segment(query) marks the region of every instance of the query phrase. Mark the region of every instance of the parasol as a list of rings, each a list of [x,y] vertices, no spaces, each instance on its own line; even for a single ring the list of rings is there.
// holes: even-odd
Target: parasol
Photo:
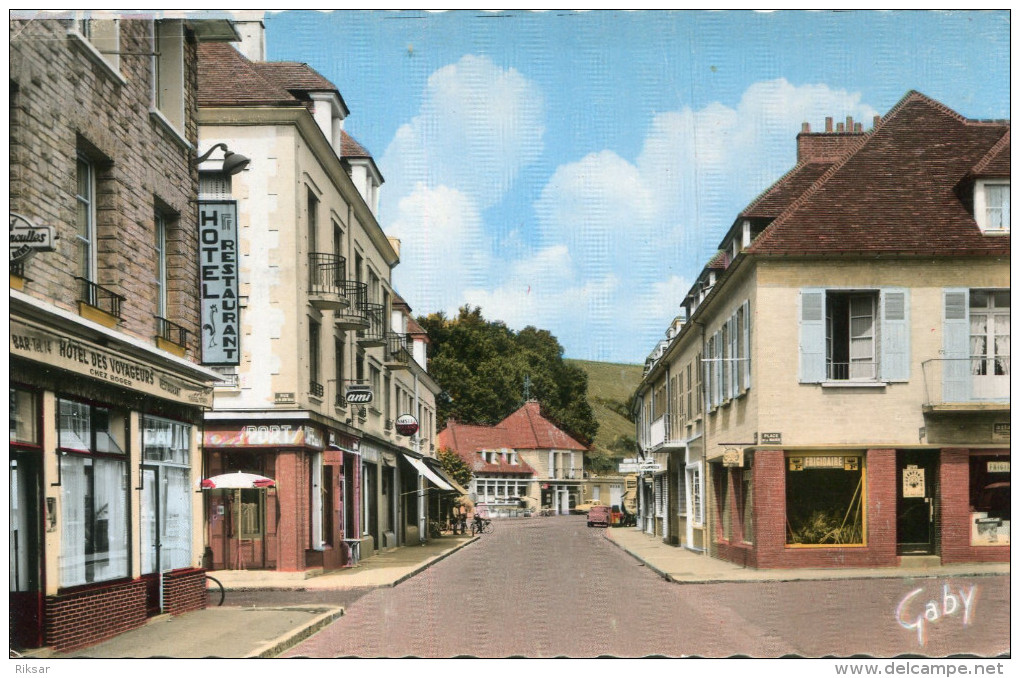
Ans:
[[[275,487],[276,481],[270,478],[256,474],[241,472],[236,472],[209,477],[202,480],[200,485],[203,490],[230,489],[239,491],[235,502],[238,508],[237,521],[237,554],[236,569],[245,569],[241,553],[241,539],[240,535],[241,513],[241,505],[240,490],[247,489],[262,489]]]
[[[240,472],[222,474],[201,480],[201,489],[250,489],[275,487],[276,483],[275,480],[256,474]]]

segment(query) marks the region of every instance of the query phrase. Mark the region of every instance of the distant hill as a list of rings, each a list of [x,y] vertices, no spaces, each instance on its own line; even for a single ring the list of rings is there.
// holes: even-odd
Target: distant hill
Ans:
[[[567,363],[582,368],[588,375],[588,399],[599,425],[598,432],[592,445],[593,451],[592,460],[597,466],[600,456],[605,467],[601,471],[606,472],[610,466],[615,467],[615,462],[608,461],[634,455],[637,449],[630,449],[628,443],[620,438],[634,439],[635,435],[635,424],[630,419],[630,400],[642,376],[643,366],[637,365],[599,362],[567,359]]]

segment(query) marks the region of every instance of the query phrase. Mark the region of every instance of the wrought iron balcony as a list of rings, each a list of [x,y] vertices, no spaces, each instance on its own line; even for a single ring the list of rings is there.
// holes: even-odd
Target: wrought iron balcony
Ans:
[[[388,368],[392,370],[401,369],[407,369],[412,358],[411,353],[412,340],[410,334],[387,332],[387,344],[385,358],[385,363]]]
[[[162,317],[156,317],[157,325],[157,338],[158,338],[182,347],[187,347],[188,337],[189,333],[187,329]]]
[[[346,280],[342,282],[343,296],[348,300],[348,305],[337,310],[335,314],[335,323],[338,328],[346,330],[360,330],[369,326],[369,320],[366,312],[367,300],[367,284],[358,281]]]
[[[854,361],[845,363],[829,362],[826,363],[827,377],[827,381],[876,381],[878,378],[877,362],[873,361]]]
[[[1010,357],[1005,355],[989,358],[942,358],[930,359],[922,362],[925,390],[924,410],[928,412],[1010,411]]]
[[[384,321],[385,307],[381,304],[369,302],[365,304],[365,313],[368,321],[368,325],[358,333],[358,342],[363,346],[383,346],[386,344],[385,323]]]
[[[324,391],[324,387],[322,384],[315,381],[311,381],[309,385],[309,391],[310,395],[320,398],[323,397]]]
[[[83,303],[121,320],[121,304],[126,298],[108,289],[82,277],[74,277],[80,283],[79,300]]]
[[[348,300],[344,293],[345,259],[341,256],[330,253],[311,252],[309,256],[309,280],[308,291],[310,303],[319,310],[336,310],[348,304]]]

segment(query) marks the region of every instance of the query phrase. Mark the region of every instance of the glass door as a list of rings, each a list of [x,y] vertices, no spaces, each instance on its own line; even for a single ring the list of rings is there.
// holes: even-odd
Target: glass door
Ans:
[[[971,291],[970,306],[970,343],[973,395],[974,399],[1005,399],[1009,397],[1010,351],[1010,291]]]
[[[39,466],[35,455],[11,450],[9,464],[9,508],[10,512],[9,543],[9,580],[10,584],[9,615],[10,639],[12,647],[23,648],[33,648],[42,646],[42,593],[40,565],[42,560],[41,543],[41,530],[39,498]]]

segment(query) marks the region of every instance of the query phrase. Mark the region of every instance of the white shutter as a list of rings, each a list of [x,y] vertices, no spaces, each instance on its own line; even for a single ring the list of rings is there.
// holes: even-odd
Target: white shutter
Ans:
[[[880,379],[887,381],[909,381],[910,373],[909,291],[904,288],[886,288],[881,290],[881,324],[879,328],[879,339],[881,354],[879,369]]]
[[[740,357],[743,358],[742,364],[743,376],[743,387],[744,391],[749,390],[751,385],[751,349],[750,336],[751,316],[749,306],[749,301],[745,301],[742,306],[743,324],[743,350]]]
[[[714,334],[715,354],[715,359],[712,365],[714,366],[713,377],[713,384],[714,396],[716,405],[721,404],[723,399],[723,384],[722,382],[723,372],[722,368],[723,364],[722,360],[723,356],[723,333],[721,329]]]
[[[820,288],[803,288],[800,294],[799,320],[800,324],[800,383],[820,383],[826,379],[826,355],[825,346],[826,338],[825,315],[825,290]]]
[[[943,355],[945,359],[942,366],[942,397],[945,402],[964,402],[970,399],[970,380],[969,317],[969,290],[965,288],[945,288],[943,292]]]

